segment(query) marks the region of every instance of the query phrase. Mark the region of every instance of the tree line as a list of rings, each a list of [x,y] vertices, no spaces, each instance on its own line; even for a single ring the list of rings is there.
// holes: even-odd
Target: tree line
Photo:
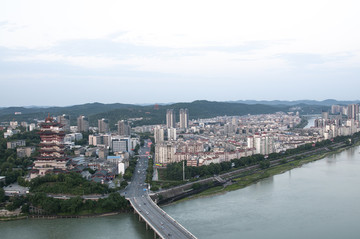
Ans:
[[[81,174],[75,173],[70,173],[68,174],[47,174],[42,177],[37,177],[28,182],[23,179],[19,179],[19,184],[25,186],[29,186],[32,193],[40,192],[58,194],[84,195],[89,194],[106,194],[112,191],[106,185],[89,181],[82,177]]]
[[[30,214],[38,214],[29,209],[34,206],[37,210],[37,211],[41,210],[41,214],[52,215],[76,215],[104,213],[108,212],[121,211],[126,211],[130,209],[130,205],[126,199],[117,193],[112,193],[106,198],[101,198],[97,201],[91,200],[84,200],[79,196],[70,198],[66,200],[47,197],[46,193],[40,192],[25,197],[21,196],[11,198],[9,203],[5,209],[14,210],[22,205],[22,212]]]

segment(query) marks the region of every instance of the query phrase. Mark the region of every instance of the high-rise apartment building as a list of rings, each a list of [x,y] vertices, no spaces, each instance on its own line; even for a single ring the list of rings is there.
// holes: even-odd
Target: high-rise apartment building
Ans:
[[[159,143],[164,142],[164,128],[162,128],[159,126],[158,126],[154,128],[154,135],[155,143]]]
[[[175,113],[173,109],[167,109],[166,118],[166,122],[167,128],[175,128],[176,124],[175,117]]]
[[[347,115],[349,120],[350,119],[359,120],[359,105],[357,104],[352,104],[348,105]]]
[[[57,117],[58,124],[59,123],[63,125],[63,127],[64,131],[69,132],[70,130],[70,116],[65,114],[62,115]]]
[[[108,133],[109,131],[109,121],[107,119],[101,118],[103,119],[99,119],[98,122],[98,129],[99,133]]]
[[[171,141],[176,141],[177,137],[176,136],[176,128],[168,128],[167,130],[168,136],[168,140]]]
[[[332,105],[331,108],[331,114],[337,114],[341,112],[342,108],[342,106],[338,105]]]
[[[179,113],[180,117],[180,128],[182,129],[186,129],[188,128],[189,116],[188,109],[180,109]]]
[[[328,120],[329,118],[329,112],[327,111],[322,111],[322,117],[324,120]]]
[[[119,121],[118,122],[118,134],[121,136],[127,136],[131,134],[131,128],[128,124],[128,123],[123,120]]]
[[[157,164],[161,164],[164,166],[166,166],[166,164],[172,163],[176,161],[175,155],[176,151],[176,147],[175,144],[171,143],[160,143],[155,145],[155,163]]]
[[[89,130],[89,122],[88,118],[82,115],[77,118],[77,122],[78,132],[88,132]]]

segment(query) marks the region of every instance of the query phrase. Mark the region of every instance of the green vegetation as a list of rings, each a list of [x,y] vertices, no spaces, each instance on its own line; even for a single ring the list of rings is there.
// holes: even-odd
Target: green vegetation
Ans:
[[[0,203],[4,202],[6,198],[4,189],[1,187],[0,188]]]
[[[304,116],[303,118],[302,116],[301,121],[298,125],[297,125],[293,128],[301,129],[305,127],[308,123],[308,121]]]
[[[117,193],[110,193],[107,198],[101,198],[97,201],[82,199],[79,195],[88,194],[103,194],[111,192],[107,186],[98,183],[90,182],[82,178],[80,174],[73,173],[69,174],[59,174],[57,175],[51,174],[36,178],[28,182],[22,181],[22,184],[27,184],[30,188],[31,193],[26,197],[11,197],[6,209],[10,210],[14,210],[22,206],[22,212],[31,214],[33,213],[38,214],[30,210],[30,205],[40,210],[41,214],[60,215],[75,215],[94,214],[128,210],[130,206],[124,197],[122,197]],[[78,195],[68,199],[58,199],[46,196],[49,194],[57,194]],[[5,200],[0,190],[0,202]]]
[[[179,103],[163,106],[159,106],[159,109],[154,109],[154,106],[144,106],[120,104],[106,104],[96,103],[64,107],[34,108],[13,107],[0,109],[0,121],[8,121],[12,120],[32,122],[35,118],[42,119],[46,118],[47,114],[55,115],[68,114],[72,125],[76,125],[76,120],[79,115],[87,115],[91,126],[97,126],[97,119],[105,118],[109,119],[109,124],[113,129],[118,120],[125,120],[131,118],[142,118],[144,119],[132,122],[132,126],[155,124],[165,123],[166,109],[171,108],[177,111],[181,108],[188,108],[192,119],[197,118],[204,118],[213,117],[221,115],[237,115],[274,113],[280,111],[288,111],[288,106],[281,105],[277,106],[262,105],[260,104],[252,105],[237,103],[216,102],[204,101],[195,101],[191,103]],[[15,115],[13,114],[18,111],[23,113],[19,115]]]
[[[146,171],[147,171],[145,182],[151,184],[152,186],[152,179],[154,170],[153,166],[154,162],[152,158],[149,158],[148,161],[148,166]],[[155,190],[154,190],[152,191],[157,191]]]
[[[140,153],[138,152],[140,148],[140,146],[141,145],[137,144],[134,149],[134,154],[137,155]]]
[[[259,165],[261,169],[265,169],[270,167],[270,161],[268,160],[262,160],[264,161],[260,161],[259,164]]]
[[[75,195],[98,194],[104,194],[110,192],[110,189],[106,186],[102,184],[88,181],[79,174],[75,173],[68,174],[49,174],[42,177],[33,178],[29,184],[30,188],[30,192],[34,193],[39,192],[55,194],[68,194]]]
[[[131,158],[130,158],[129,162],[129,166],[125,171],[123,178],[128,181],[130,181],[132,177],[135,170],[136,165],[137,161],[137,158],[133,157]]]
[[[263,179],[270,177],[274,175],[280,174],[295,168],[302,166],[302,165],[313,161],[318,160],[326,156],[328,154],[318,154],[320,155],[311,156],[301,159],[286,163],[273,167],[263,170],[259,170],[245,173],[241,175],[239,175],[239,178],[234,179],[235,183],[234,183],[230,185],[225,188],[226,191],[230,191],[235,190],[246,187]]]
[[[32,205],[40,209],[44,210],[43,214],[48,214],[55,215],[53,214],[64,215],[77,215],[94,214],[110,212],[119,211],[129,210],[130,207],[126,199],[122,197],[117,193],[111,193],[108,198],[100,199],[98,201],[88,200],[84,200],[80,197],[74,197],[67,200],[51,198],[52,197],[47,197],[45,193],[36,193],[32,195],[25,199],[26,201],[23,211],[32,214],[29,210],[29,205]]]
[[[7,149],[7,142],[15,140],[25,140],[27,146],[35,146],[40,143],[40,138],[37,131],[25,132],[20,133],[12,136],[6,139],[5,139],[2,130],[0,133],[0,176],[6,176],[5,186],[15,182],[19,176],[24,176],[28,170],[26,169],[33,164],[33,161],[36,154],[34,154],[30,157],[18,158],[17,156],[16,149]]]

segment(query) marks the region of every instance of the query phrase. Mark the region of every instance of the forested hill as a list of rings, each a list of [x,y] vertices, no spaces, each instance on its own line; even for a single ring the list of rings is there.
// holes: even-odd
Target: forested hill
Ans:
[[[107,112],[105,114],[101,113],[93,116],[95,119],[104,117],[113,122],[119,119],[124,119],[137,117],[141,117],[145,118],[141,121],[136,122],[136,125],[154,124],[165,123],[166,109],[174,109],[175,113],[176,121],[179,121],[179,110],[186,107],[189,111],[189,115],[190,119],[206,118],[226,115],[230,116],[235,115],[272,113],[280,111],[287,111],[289,107],[281,107],[261,105],[234,104],[221,102],[199,101],[195,101],[191,103],[177,103],[169,105],[159,106],[159,109],[154,109],[154,106],[146,106],[139,108],[119,109]]]
[[[32,108],[13,107],[0,109],[0,122],[13,120],[30,122],[34,119],[44,119],[48,113],[53,116],[57,116],[62,114],[66,114],[70,115],[72,125],[76,125],[76,118],[80,115],[88,116],[91,126],[97,126],[97,120],[103,118],[109,119],[112,129],[118,120],[132,118],[143,118],[143,120],[134,122],[136,125],[165,123],[166,109],[174,109],[176,116],[176,120],[179,121],[179,109],[184,108],[188,108],[190,119],[206,118],[226,115],[230,116],[235,115],[258,114],[274,113],[280,111],[286,112],[289,111],[290,106],[280,105],[276,106],[272,105],[232,103],[204,101],[196,101],[189,103],[177,103],[169,105],[159,105],[156,110],[153,105],[149,106],[144,106],[125,104],[109,104],[93,103],[64,107]],[[298,105],[306,110],[306,113],[319,113],[323,110],[329,108],[325,106],[320,106]],[[15,112],[23,113],[15,115]]]

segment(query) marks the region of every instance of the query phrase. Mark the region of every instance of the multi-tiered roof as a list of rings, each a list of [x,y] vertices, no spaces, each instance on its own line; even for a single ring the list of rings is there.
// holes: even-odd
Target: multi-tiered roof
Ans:
[[[40,148],[40,154],[34,163],[33,169],[31,173],[31,177],[41,176],[47,173],[58,172],[66,169],[66,163],[68,159],[65,154],[63,141],[65,134],[62,128],[63,125],[55,121],[52,117],[48,116],[43,123],[40,124],[40,130],[39,134],[41,139]]]

